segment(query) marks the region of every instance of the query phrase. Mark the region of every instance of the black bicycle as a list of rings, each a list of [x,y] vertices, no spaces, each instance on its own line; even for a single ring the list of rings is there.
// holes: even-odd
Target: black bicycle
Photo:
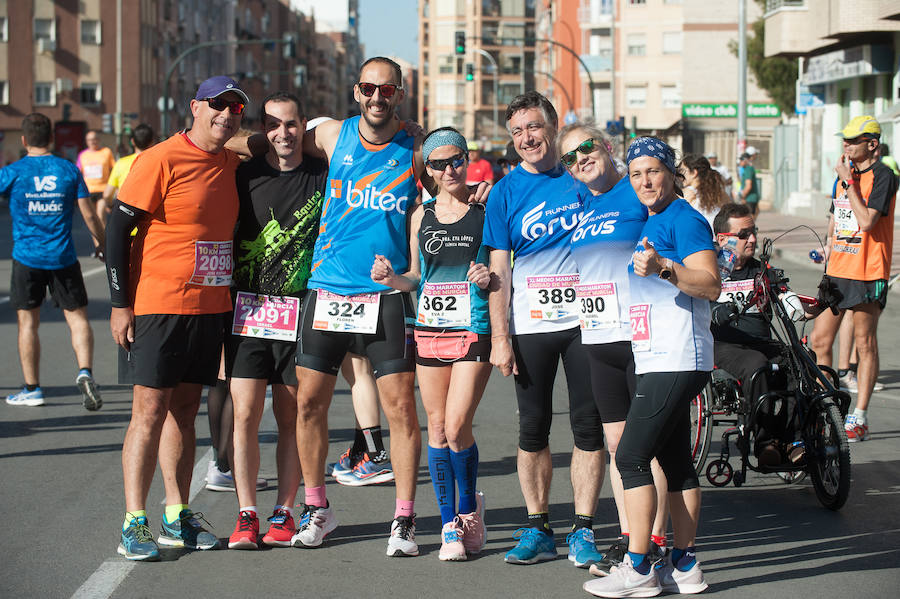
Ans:
[[[693,402],[691,438],[695,468],[701,475],[710,449],[714,425],[721,424],[729,426],[722,435],[721,454],[706,467],[705,476],[712,485],[722,488],[732,482],[739,488],[746,480],[748,470],[764,473],[777,473],[787,482],[799,482],[808,472],[818,499],[828,509],[839,510],[847,500],[850,486],[850,459],[849,446],[843,423],[850,405],[850,395],[839,388],[837,373],[833,369],[817,366],[815,356],[798,333],[791,315],[779,297],[789,291],[784,271],[768,265],[774,242],[765,238],[761,257],[762,268],[755,278],[753,292],[743,307],[734,311],[737,317],[755,305],[769,322],[774,338],[782,347],[781,356],[751,377],[769,377],[770,391],[752,400],[746,397],[738,380],[719,370],[714,371],[710,381]],[[752,450],[763,419],[769,414],[786,411],[785,421],[793,423],[790,458],[775,466],[760,464]],[[830,308],[830,301],[805,296],[794,295],[801,303],[805,313]],[[740,457],[740,469],[736,472],[729,461],[732,440]]]

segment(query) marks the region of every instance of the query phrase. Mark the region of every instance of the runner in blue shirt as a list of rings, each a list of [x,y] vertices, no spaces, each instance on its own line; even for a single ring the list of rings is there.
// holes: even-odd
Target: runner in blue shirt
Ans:
[[[25,157],[0,170],[0,194],[9,195],[13,242],[10,302],[18,317],[18,346],[25,383],[22,390],[5,398],[8,404],[20,406],[43,406],[44,399],[39,380],[40,344],[38,334],[40,319],[39,310],[48,289],[55,304],[62,309],[72,335],[72,343],[79,369],[75,382],[83,396],[83,405],[88,411],[101,408],[102,400],[92,374],[93,336],[86,312],[88,300],[72,236],[73,213],[76,203],[96,242],[103,248],[104,238],[101,223],[93,210],[88,191],[80,172],[72,163],[52,155],[50,151],[52,123],[44,114],[32,113],[23,120],[22,143],[28,153]]]

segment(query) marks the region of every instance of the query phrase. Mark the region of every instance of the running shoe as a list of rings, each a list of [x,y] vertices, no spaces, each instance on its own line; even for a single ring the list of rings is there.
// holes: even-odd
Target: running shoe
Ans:
[[[626,555],[619,566],[613,569],[608,576],[590,580],[584,583],[583,589],[592,595],[610,598],[635,597],[655,597],[662,592],[656,569],[651,567],[648,574],[642,575],[635,570],[631,561],[630,556]]]
[[[464,561],[467,559],[466,550],[463,544],[463,532],[458,515],[453,521],[449,522],[443,526],[441,534],[441,546],[439,552],[439,559],[442,561]]]
[[[100,409],[104,403],[99,392],[99,388],[96,384],[92,376],[87,371],[83,370],[78,373],[76,380],[76,384],[83,396],[83,404],[84,408],[90,411],[95,411]]]
[[[261,541],[268,546],[289,547],[296,530],[295,522],[292,516],[287,510],[281,509],[276,509],[268,520],[271,523],[269,529]]]
[[[668,553],[667,548],[659,546],[658,544],[651,540],[650,544],[649,557],[654,566],[658,568],[662,566]]]
[[[326,536],[336,529],[338,523],[330,504],[328,507],[306,506],[300,521],[298,529],[291,539],[291,546],[300,547],[312,548],[321,546]]]
[[[526,565],[557,558],[557,553],[553,536],[535,528],[522,527],[514,532],[513,539],[518,540],[518,544],[505,554],[506,563]]]
[[[206,481],[206,489],[211,491],[230,492],[235,492],[235,482],[231,471],[221,472],[217,466],[215,460],[210,460],[208,466]],[[258,477],[256,481],[256,490],[258,491],[267,489],[268,483],[267,479]]]
[[[684,572],[677,570],[673,565],[670,559],[666,559],[662,567],[657,570],[658,574],[659,582],[663,591],[671,593],[686,594],[695,594],[703,591],[708,587],[698,561],[688,570]]]
[[[352,453],[352,445],[344,452],[336,463],[330,465],[330,471],[332,476],[345,475],[350,473],[358,462],[362,459],[363,455],[362,453]]]
[[[419,550],[415,540],[415,514],[412,516],[399,516],[394,519],[391,526],[391,530],[386,553],[389,557],[407,557],[419,555]]]
[[[362,459],[357,463],[349,473],[335,476],[338,483],[348,486],[362,486],[389,482],[394,480],[394,474],[392,470],[390,461],[386,460],[379,462],[375,462],[370,459],[368,454],[364,454]]]
[[[572,532],[567,535],[568,555],[568,560],[572,562],[577,568],[588,568],[593,564],[602,560],[604,556],[597,550],[593,530],[582,527]]]
[[[851,414],[846,417],[846,419],[844,427],[848,442],[860,442],[867,439],[869,432],[868,423],[860,422],[857,416]]]
[[[158,544],[154,540],[146,516],[132,518],[128,527],[122,531],[120,542],[117,548],[117,553],[130,560],[141,561],[155,561],[160,559]]]
[[[229,549],[258,549],[257,541],[259,532],[259,521],[255,512],[249,511],[241,511],[234,530],[229,539],[228,545]]]
[[[218,538],[213,534],[209,532],[200,524],[200,520],[208,523],[200,512],[194,513],[189,509],[185,509],[180,512],[179,517],[175,522],[168,523],[164,514],[158,542],[161,545],[175,547],[184,547],[190,549],[208,550],[217,548],[219,544]]]
[[[604,554],[604,558],[591,566],[589,570],[592,575],[599,576],[608,576],[612,568],[618,566],[622,561],[627,552],[628,543],[625,537],[620,537]]]
[[[851,371],[839,379],[841,387],[852,393],[858,393],[858,379],[856,373]],[[876,381],[873,388],[873,392],[879,392],[884,389],[884,385]]]
[[[32,391],[28,391],[26,387],[23,387],[19,392],[6,397],[6,403],[15,406],[27,406],[32,407],[44,405],[44,398],[43,393],[40,387],[38,387]]]
[[[467,553],[474,554],[480,553],[486,542],[486,526],[484,521],[485,507],[485,502],[483,493],[476,490],[476,511],[468,514],[460,514],[458,517],[460,520],[463,533],[462,542]]]

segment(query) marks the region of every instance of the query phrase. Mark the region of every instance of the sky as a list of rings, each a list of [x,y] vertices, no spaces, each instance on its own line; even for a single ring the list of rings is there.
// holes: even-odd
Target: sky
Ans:
[[[380,0],[359,0],[359,24],[360,40],[364,45],[365,57],[384,55],[399,57],[414,64],[418,64],[418,17],[417,0],[391,0],[387,2]]]

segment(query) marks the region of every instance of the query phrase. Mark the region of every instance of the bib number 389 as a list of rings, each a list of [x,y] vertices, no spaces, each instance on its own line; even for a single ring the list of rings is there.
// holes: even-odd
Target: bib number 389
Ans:
[[[578,312],[575,286],[579,283],[579,274],[575,274],[541,275],[526,278],[527,292],[531,319],[551,321],[558,320],[574,315]]]

